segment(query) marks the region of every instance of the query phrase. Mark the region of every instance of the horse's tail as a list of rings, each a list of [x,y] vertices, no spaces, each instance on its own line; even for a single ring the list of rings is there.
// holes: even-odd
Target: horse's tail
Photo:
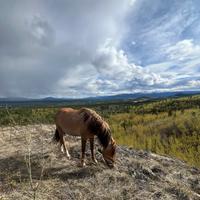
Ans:
[[[55,133],[53,139],[53,141],[58,142],[59,142],[60,138],[60,136],[57,128],[56,127]]]

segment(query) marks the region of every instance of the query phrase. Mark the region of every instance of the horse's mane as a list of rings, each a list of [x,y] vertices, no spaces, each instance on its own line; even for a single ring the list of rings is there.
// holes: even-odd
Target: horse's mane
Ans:
[[[108,145],[111,139],[111,132],[108,124],[94,111],[90,109],[86,108],[82,108],[81,110],[80,108],[80,114],[84,115],[83,116],[83,122],[87,124],[87,127],[90,132],[97,136],[102,146],[106,148]]]

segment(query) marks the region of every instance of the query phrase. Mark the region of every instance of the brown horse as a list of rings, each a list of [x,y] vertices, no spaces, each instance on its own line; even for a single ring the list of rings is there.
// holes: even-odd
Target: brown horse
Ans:
[[[90,147],[92,160],[97,163],[94,152],[94,138],[96,135],[103,149],[101,152],[106,163],[109,167],[113,167],[115,160],[116,144],[114,140],[111,136],[111,132],[108,124],[94,111],[90,109],[86,108],[81,108],[80,110],[76,110],[71,108],[61,108],[56,115],[55,124],[56,122],[56,129],[54,137],[55,141],[60,142],[61,151],[64,147],[64,152],[69,159],[70,156],[65,143],[64,137],[65,133],[74,136],[81,136],[82,153],[81,160],[81,165],[85,167],[85,151],[86,143],[89,138],[90,141]]]

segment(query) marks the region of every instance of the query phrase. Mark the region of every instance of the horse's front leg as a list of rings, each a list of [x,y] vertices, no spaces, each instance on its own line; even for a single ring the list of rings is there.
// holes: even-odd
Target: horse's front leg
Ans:
[[[91,153],[91,157],[94,163],[97,163],[97,161],[95,157],[94,150],[94,138],[90,138],[90,147]]]
[[[87,139],[82,137],[81,140],[82,152],[81,161],[81,165],[82,167],[86,165],[85,162],[85,152]]]

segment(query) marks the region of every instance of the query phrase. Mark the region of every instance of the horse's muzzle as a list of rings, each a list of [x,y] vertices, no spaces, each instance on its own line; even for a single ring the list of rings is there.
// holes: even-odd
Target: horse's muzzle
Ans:
[[[114,163],[112,159],[111,161],[109,158],[104,157],[104,155],[103,155],[103,159],[106,164],[109,168],[113,168],[114,167]],[[98,151],[102,154],[103,154],[101,148],[100,150],[99,148]]]

